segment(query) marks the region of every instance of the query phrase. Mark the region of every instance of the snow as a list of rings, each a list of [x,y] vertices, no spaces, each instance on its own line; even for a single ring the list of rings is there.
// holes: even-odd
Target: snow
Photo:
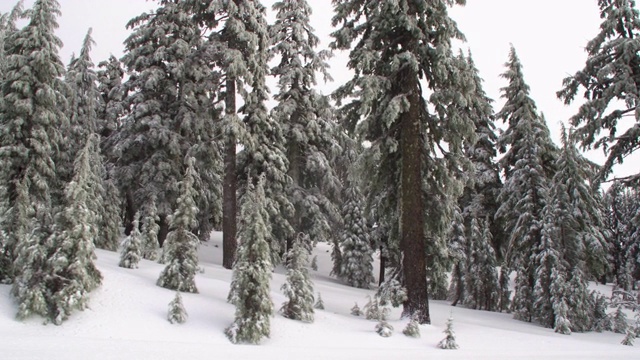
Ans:
[[[154,285],[164,265],[142,259],[137,270],[118,267],[119,256],[117,252],[97,250],[97,265],[104,277],[102,286],[92,293],[87,311],[73,313],[61,326],[42,325],[42,318],[31,318],[22,322],[15,319],[17,308],[9,294],[10,286],[0,284],[0,358],[5,359],[256,359],[268,360],[305,359],[550,359],[640,359],[640,348],[620,345],[624,335],[611,333],[577,333],[567,336],[536,325],[514,320],[512,315],[452,307],[446,301],[430,301],[432,325],[420,325],[421,338],[411,338],[401,334],[409,319],[399,319],[401,309],[392,309],[388,322],[395,330],[390,338],[383,338],[375,332],[377,322],[354,316],[350,312],[356,301],[361,308],[376,291],[347,287],[328,275],[332,267],[329,244],[320,243],[314,251],[318,258],[318,271],[310,271],[316,293],[320,291],[326,310],[315,310],[315,322],[310,324],[287,319],[278,313],[271,319],[271,338],[264,340],[261,345],[233,345],[222,332],[234,321],[234,307],[226,302],[232,272],[221,266],[222,254],[221,233],[214,233],[211,240],[199,248],[201,270],[195,277],[200,294],[182,293],[183,303],[189,316],[185,324],[172,324],[167,321],[168,307],[176,292]],[[286,279],[284,268],[276,268],[271,281],[271,296],[277,309],[287,299],[279,290]],[[459,350],[442,350],[436,346],[444,336],[446,321],[451,313]],[[597,288],[608,295],[612,289],[601,285]]]

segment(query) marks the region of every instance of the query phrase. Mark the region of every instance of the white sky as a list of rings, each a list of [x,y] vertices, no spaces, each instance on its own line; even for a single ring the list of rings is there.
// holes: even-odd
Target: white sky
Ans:
[[[531,88],[531,95],[540,110],[544,113],[555,141],[559,139],[559,123],[565,121],[576,112],[577,104],[567,107],[554,95],[561,87],[563,78],[582,68],[586,59],[584,46],[598,32],[600,21],[597,0],[467,0],[467,6],[451,9],[450,14],[466,37],[468,42],[462,46],[470,48],[475,62],[485,83],[485,92],[496,101],[494,105],[496,112],[501,106],[500,89],[507,84],[499,75],[505,71],[504,64],[507,60],[510,43],[514,45],[524,67],[525,80]],[[93,36],[97,44],[91,55],[95,64],[113,54],[119,57],[122,53],[124,40],[130,32],[124,27],[131,18],[143,12],[158,7],[154,1],[136,0],[60,0],[62,16],[59,20],[60,27],[57,33],[65,45],[60,54],[66,64],[74,52],[78,52],[88,28],[93,26]],[[321,46],[326,47],[330,40],[332,7],[329,0],[308,0],[314,11],[312,23],[323,42]],[[345,68],[346,53],[335,55],[331,63],[334,82],[320,85],[323,93],[329,93],[349,76]],[[615,172],[618,176],[637,172],[637,166],[630,164],[635,159],[628,159],[626,164]],[[6,12],[12,8],[17,0],[0,0],[0,12]],[[592,159],[599,162],[603,159],[601,151],[588,154]],[[276,0],[263,0],[263,4],[269,8]],[[34,0],[25,0],[26,6],[30,7]]]

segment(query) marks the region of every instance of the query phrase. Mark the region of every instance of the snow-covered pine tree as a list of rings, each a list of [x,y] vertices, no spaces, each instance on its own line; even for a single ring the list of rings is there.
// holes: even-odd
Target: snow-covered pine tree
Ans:
[[[592,300],[594,304],[593,309],[593,328],[596,332],[609,331],[613,328],[612,322],[610,316],[607,314],[608,304],[607,300],[605,296],[598,292],[592,291],[591,294]]]
[[[496,161],[497,151],[497,138],[492,105],[493,100],[487,96],[483,88],[481,79],[470,52],[466,58],[460,55],[461,61],[466,61],[473,84],[469,103],[466,109],[469,116],[475,124],[476,142],[467,147],[466,152],[474,167],[470,182],[466,185],[462,196],[459,201],[465,220],[466,227],[470,224],[469,216],[474,216],[479,219],[486,219],[490,220],[489,227],[493,236],[491,244],[501,259],[506,240],[502,224],[494,216],[498,208],[497,198],[502,186],[498,165]]]
[[[157,281],[158,286],[182,292],[198,293],[195,281],[195,276],[198,270],[198,253],[199,239],[191,231],[197,227],[196,219],[198,210],[195,200],[194,181],[196,175],[195,158],[187,158],[183,180],[178,184],[180,188],[180,195],[177,201],[177,207],[169,221],[170,229],[163,247],[162,260],[167,264],[161,273]]]
[[[177,323],[181,324],[187,321],[188,315],[182,301],[182,298],[179,291],[177,291],[175,296],[173,300],[169,303],[168,312],[168,321],[173,324]]]
[[[394,330],[393,326],[388,323],[384,318],[380,318],[378,322],[375,327],[375,330],[380,336],[385,337],[389,337],[393,334],[393,330]],[[385,310],[389,310],[387,309],[385,308]]]
[[[443,331],[445,334],[447,336],[438,343],[438,347],[442,349],[458,349],[459,345],[457,344],[456,339],[455,333],[453,327],[453,319],[452,314],[447,320],[446,325],[446,329]]]
[[[351,315],[357,316],[361,316],[363,313],[356,302],[352,308],[351,309]]]
[[[366,319],[369,320],[376,320],[382,318],[380,306],[378,302],[378,299],[375,295],[374,297],[368,296],[369,301],[365,304],[364,309],[364,314]]]
[[[325,309],[324,304],[324,302],[321,296],[321,294],[322,293],[318,292],[315,304],[312,306],[316,309],[323,310]]]
[[[459,207],[456,207],[453,217],[449,236],[448,247],[453,263],[451,278],[448,294],[448,299],[454,307],[459,303],[466,304],[465,282],[467,281],[466,276],[468,275],[469,263],[469,246],[467,238],[463,218]]]
[[[498,140],[501,150],[506,152],[499,162],[505,176],[505,182],[498,198],[501,205],[496,214],[506,225],[506,233],[510,235],[506,259],[509,268],[516,271],[516,282],[512,308],[515,318],[526,321],[533,321],[534,293],[536,265],[534,260],[540,247],[544,208],[547,200],[550,182],[554,172],[553,166],[556,156],[556,150],[550,138],[549,132],[543,117],[538,114],[535,103],[529,95],[529,88],[524,79],[521,64],[513,47],[510,49],[509,60],[505,65],[507,69],[502,76],[508,81],[508,85],[501,90],[505,102],[502,109],[495,115],[509,126]]]
[[[142,257],[145,259],[154,261],[159,259],[159,254],[158,233],[160,229],[158,223],[160,219],[157,214],[157,210],[153,196],[143,208],[142,213],[142,219],[141,232],[143,239],[143,244]],[[189,221],[194,221],[194,218]],[[193,191],[193,187],[192,189],[189,191]],[[193,184],[191,184],[192,188]]]
[[[414,319],[412,318],[407,324],[407,325],[403,330],[403,334],[410,337],[414,337],[415,338],[420,337],[420,330],[418,322]]]
[[[640,117],[637,110],[640,103],[640,35],[640,14],[634,0],[599,0],[600,16],[603,20],[600,26],[600,32],[586,44],[587,59],[585,67],[563,80],[563,89],[557,92],[558,97],[568,104],[572,103],[578,94],[584,94],[585,99],[578,111],[570,120],[571,124],[576,127],[575,136],[582,146],[588,148],[602,148],[608,157],[599,173],[598,181],[605,180],[616,163],[621,163],[625,157],[638,149],[640,145],[637,140],[640,134]],[[624,124],[624,132],[619,128]],[[640,174],[636,174],[631,177],[637,178]]]
[[[115,183],[114,179],[108,178],[103,178],[103,190],[102,198],[103,206],[100,230],[95,240],[95,247],[112,251],[117,251],[121,237],[121,227],[122,223],[121,210],[121,200],[120,193]]]
[[[557,314],[554,310],[559,302],[566,302],[566,288],[565,279],[568,265],[564,259],[562,248],[558,240],[560,230],[556,221],[558,210],[556,201],[552,199],[546,199],[547,204],[542,212],[540,239],[538,247],[534,252],[534,259],[533,263],[535,267],[533,295],[534,300],[532,308],[532,318],[543,326],[549,328],[554,328]]]
[[[83,310],[87,307],[90,292],[100,285],[102,277],[94,262],[95,254],[94,240],[98,235],[101,222],[100,213],[102,209],[100,195],[102,191],[100,173],[95,170],[101,170],[102,162],[100,158],[99,135],[91,134],[76,158],[74,166],[74,176],[67,185],[65,193],[65,208],[57,215],[53,234],[48,241],[55,250],[48,259],[51,274],[43,279],[50,297],[48,305],[50,319],[58,325],[68,318],[74,309]]]
[[[64,136],[62,152],[64,157],[62,164],[58,165],[65,177],[65,181],[69,181],[74,174],[74,158],[85,145],[89,136],[97,132],[97,114],[100,107],[100,95],[97,85],[97,76],[90,54],[92,47],[95,43],[91,35],[93,30],[90,28],[85,36],[78,57],[73,57],[67,69],[65,78],[69,91],[67,95],[69,120],[69,129],[62,135]]]
[[[511,292],[509,284],[510,280],[509,276],[510,276],[511,271],[508,267],[504,261],[500,269],[499,282],[499,292],[498,311],[503,312],[508,312],[510,308],[511,304]]]
[[[123,241],[121,245],[121,252],[119,266],[125,268],[134,269],[138,267],[138,264],[142,256],[143,239],[139,229],[139,221],[140,217],[139,213],[136,213],[132,225],[132,231]]]
[[[622,334],[626,333],[629,328],[629,326],[626,313],[624,311],[622,306],[618,306],[613,316],[612,323],[612,330],[613,332]]]
[[[169,227],[167,217],[175,210],[182,176],[183,162],[186,157],[194,157],[196,161],[195,186],[198,190],[196,200],[197,204],[210,203],[220,184],[217,176],[207,177],[208,171],[217,168],[220,156],[214,132],[217,113],[213,108],[212,91],[217,90],[216,73],[212,71],[211,61],[202,55],[205,51],[201,28],[192,11],[191,2],[185,1],[178,2],[162,0],[156,10],[133,18],[127,25],[133,32],[125,41],[126,51],[121,61],[130,74],[124,85],[128,93],[125,104],[129,111],[123,125],[110,138],[112,156],[116,159],[114,172],[123,195],[128,199],[127,218],[137,211],[151,199],[155,198],[157,213],[160,219],[159,244],[163,243]]]
[[[633,221],[640,218],[637,217],[640,209],[640,192],[631,186],[627,186],[623,182],[615,181],[605,195],[605,204],[606,208],[605,225],[609,233],[608,242],[610,254],[611,274],[617,286],[627,291],[631,290],[634,282],[633,273],[638,271],[639,267],[638,263],[634,259],[638,256],[640,249],[640,237],[633,236],[640,228],[639,224]]]
[[[286,282],[282,285],[281,289],[283,293],[289,299],[282,306],[280,310],[284,317],[305,322],[313,322],[314,318],[314,297],[313,284],[309,276],[307,267],[308,259],[308,252],[303,242],[305,240],[301,234],[292,245],[293,246],[286,255],[286,261],[287,271]]]
[[[633,346],[634,340],[635,342],[636,335],[632,329],[627,329],[626,334],[624,338],[621,342],[622,345],[631,346]]]
[[[282,0],[274,3],[273,9],[276,14],[276,21],[269,29],[272,46],[269,53],[277,65],[271,69],[271,73],[278,81],[278,92],[273,96],[277,103],[270,113],[275,121],[281,124],[286,145],[286,152],[289,163],[288,173],[292,180],[286,190],[289,198],[295,209],[295,213],[290,222],[296,233],[302,232],[309,235],[312,244],[331,237],[333,227],[339,223],[339,210],[337,203],[340,196],[340,181],[332,163],[336,151],[340,151],[335,138],[336,124],[327,97],[321,95],[315,90],[317,74],[323,76],[325,81],[329,79],[327,60],[330,52],[316,50],[319,44],[319,40],[310,24],[311,8],[306,0]],[[287,248],[293,239],[289,238]]]
[[[460,111],[466,103],[470,79],[462,73],[466,71],[451,49],[451,40],[463,37],[447,13],[448,5],[463,4],[463,0],[409,1],[338,0],[334,2],[335,15],[332,21],[337,30],[333,34],[332,49],[351,50],[348,65],[354,72],[354,77],[333,93],[340,105],[348,100],[343,110],[359,120],[356,130],[361,140],[368,140],[372,146],[365,151],[369,183],[364,191],[370,194],[370,204],[375,199],[383,199],[377,206],[388,211],[382,217],[399,220],[390,224],[398,234],[399,247],[404,253],[403,280],[408,296],[403,309],[405,316],[419,315],[418,323],[429,323],[427,278],[437,279],[440,274],[428,274],[426,270],[440,271],[446,267],[435,263],[447,258],[439,256],[446,251],[443,240],[448,227],[454,203],[461,189],[458,174],[453,174],[453,169],[466,169],[468,164],[464,159],[463,143],[473,139],[473,122]],[[424,198],[430,196],[439,206],[426,208]],[[436,148],[445,141],[448,145],[445,157]],[[424,98],[423,87],[429,89],[430,97]],[[385,198],[377,197],[384,192]]]
[[[47,256],[54,251],[47,240],[52,231],[54,210],[58,206],[64,190],[57,166],[60,162],[61,130],[68,124],[68,118],[62,110],[65,104],[65,85],[62,79],[65,70],[57,51],[63,45],[54,32],[58,26],[56,18],[60,15],[59,4],[56,0],[36,0],[28,13],[29,17],[26,26],[9,34],[5,41],[5,57],[0,94],[0,166],[3,170],[0,176],[1,204],[5,211],[2,215],[0,227],[4,232],[3,257],[10,260],[11,268],[1,271],[14,279],[13,293],[18,303],[20,318],[34,313],[46,316],[48,311],[42,306],[51,298],[43,287],[41,279],[52,273],[47,261]]]
[[[467,272],[465,279],[466,292],[465,304],[470,307],[483,310],[494,311],[498,310],[498,303],[499,285],[498,281],[497,264],[494,251],[491,245],[491,235],[489,227],[489,223],[486,219],[479,222],[477,219],[472,217],[468,242],[470,247],[469,258]]]
[[[354,287],[367,289],[375,281],[373,273],[373,250],[369,236],[369,230],[366,221],[364,209],[364,205],[361,200],[362,196],[357,186],[352,184],[344,188],[344,192],[342,209],[343,227],[339,240],[341,257],[339,277],[349,285]]]
[[[19,20],[25,18],[24,4],[24,0],[18,0],[10,12],[6,13],[0,13],[0,82],[4,81],[5,71],[5,67],[7,64],[7,55],[4,48],[11,48],[9,40],[14,32],[18,31],[16,23]]]
[[[96,73],[98,84],[98,88],[101,97],[100,106],[98,110],[98,115],[97,132],[105,139],[108,137],[122,126],[122,119],[125,115],[126,111],[124,101],[126,97],[126,92],[122,82],[124,77],[125,72],[119,59],[112,55],[108,59],[98,63],[98,69]]]
[[[236,262],[234,266],[230,292],[227,300],[236,307],[234,323],[224,331],[232,343],[245,343],[258,344],[261,339],[270,335],[270,318],[273,313],[273,305],[269,293],[270,282],[272,267],[270,249],[267,240],[271,233],[269,221],[269,215],[266,210],[267,203],[263,189],[264,176],[260,176],[255,189],[250,182],[248,191],[245,195],[241,211],[241,224],[239,234],[240,245]]]

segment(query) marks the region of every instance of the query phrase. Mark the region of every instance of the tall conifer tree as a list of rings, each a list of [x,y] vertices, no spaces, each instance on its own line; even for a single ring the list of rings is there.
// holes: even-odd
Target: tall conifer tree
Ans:
[[[333,34],[333,49],[351,49],[348,65],[355,73],[354,77],[336,91],[335,95],[341,102],[351,97],[356,98],[344,109],[362,119],[357,130],[363,140],[369,141],[373,145],[365,152],[370,161],[369,176],[372,181],[369,191],[372,197],[386,191],[386,201],[398,202],[380,205],[392,211],[384,216],[398,216],[398,223],[393,225],[399,230],[400,248],[403,253],[403,279],[408,295],[403,312],[404,316],[415,316],[419,323],[429,323],[427,276],[433,281],[441,261],[438,239],[443,239],[460,186],[451,170],[468,165],[463,160],[463,144],[474,137],[472,121],[460,111],[468,96],[468,79],[461,63],[452,53],[451,40],[463,37],[447,13],[447,7],[456,4],[465,4],[463,0],[358,1],[350,0],[335,0],[333,24],[339,28]],[[425,207],[425,195],[441,202],[439,207]],[[444,141],[450,146],[446,150],[438,147]],[[429,89],[429,97],[425,99],[425,89]],[[426,273],[429,266],[432,270],[431,274]]]

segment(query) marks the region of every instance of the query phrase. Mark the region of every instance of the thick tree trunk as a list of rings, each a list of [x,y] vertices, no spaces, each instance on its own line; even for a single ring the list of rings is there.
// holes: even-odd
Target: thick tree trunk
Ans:
[[[164,243],[169,232],[169,223],[167,217],[167,215],[161,214],[159,216],[159,222],[158,241],[159,246],[162,247]]]
[[[236,138],[232,136],[226,140],[224,159],[223,199],[223,268],[232,269],[236,256],[237,246],[236,232],[237,234],[237,197],[236,190],[237,186],[236,181]],[[226,81],[226,87],[225,110],[228,115],[236,113],[236,91],[234,78]]]
[[[403,305],[403,316],[408,317],[414,316],[420,324],[430,324],[425,252],[424,214],[424,205],[422,193],[422,155],[423,151],[421,139],[420,98],[417,75],[408,69],[402,72],[401,81],[403,89],[410,91],[409,97],[410,107],[408,112],[403,114],[400,122],[401,142],[401,212],[400,217],[401,235],[400,244],[403,255],[402,262],[406,289],[408,298]]]
[[[124,232],[126,236],[130,235],[133,228],[133,222],[135,217],[135,213],[137,209],[135,208],[133,198],[131,192],[127,191],[125,199],[124,220],[123,218],[124,226]]]

